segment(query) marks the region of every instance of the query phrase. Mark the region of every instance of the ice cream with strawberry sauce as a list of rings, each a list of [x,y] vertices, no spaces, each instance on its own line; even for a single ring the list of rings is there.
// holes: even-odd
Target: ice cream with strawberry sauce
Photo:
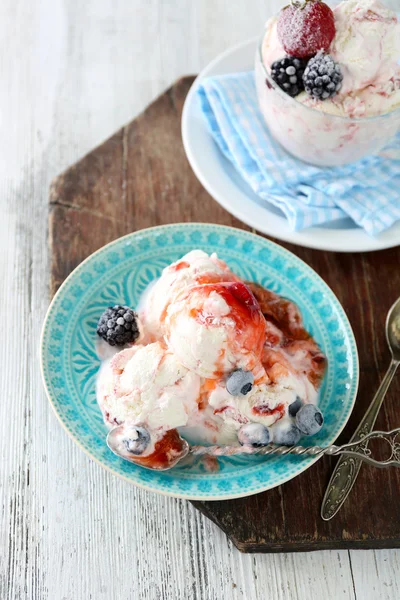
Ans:
[[[236,368],[252,371],[259,365],[265,340],[265,320],[253,295],[242,282],[222,282],[191,286],[175,298],[174,302],[168,307],[165,327],[167,344],[182,363],[200,376],[213,379],[218,379]]]
[[[180,292],[187,289],[189,285],[208,283],[215,283],[221,281],[233,281],[237,279],[224,262],[214,254],[208,255],[202,250],[193,250],[179,260],[165,268],[162,275],[144,294],[140,304],[140,316],[147,333],[155,339],[164,335],[164,323],[169,305]]]
[[[257,285],[243,282],[214,254],[210,256],[197,249],[165,268],[161,276],[144,295],[139,313],[118,305],[108,308],[100,319],[98,331],[100,336],[118,352],[102,363],[97,382],[97,397],[105,422],[110,429],[117,427],[121,446],[137,464],[157,469],[168,467],[168,459],[172,465],[183,448],[180,435],[198,443],[243,444],[275,443],[286,444],[296,443],[302,435],[312,435],[322,426],[323,418],[317,406],[318,390],[325,369],[325,358],[315,342],[304,329],[300,312],[293,303]],[[125,327],[128,333],[122,346],[114,343]],[[312,406],[310,415],[304,408]]]

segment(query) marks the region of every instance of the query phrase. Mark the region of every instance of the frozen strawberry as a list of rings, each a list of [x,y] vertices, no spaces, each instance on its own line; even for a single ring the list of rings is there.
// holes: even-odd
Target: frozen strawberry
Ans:
[[[279,39],[285,50],[289,55],[301,58],[309,57],[315,55],[320,49],[327,51],[335,35],[335,31],[334,15],[330,7],[320,0],[306,0],[303,2],[295,1],[281,10],[278,18],[277,29]]]

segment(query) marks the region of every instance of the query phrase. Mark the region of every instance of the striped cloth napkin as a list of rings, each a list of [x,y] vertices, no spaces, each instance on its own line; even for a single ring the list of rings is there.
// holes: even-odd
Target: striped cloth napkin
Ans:
[[[298,230],[332,221],[349,216],[372,237],[387,229],[400,218],[400,134],[378,155],[368,157],[350,165],[338,167],[319,167],[306,164],[287,153],[271,136],[264,122],[258,106],[253,71],[239,74],[216,76],[204,80],[198,90],[202,110],[212,135],[221,150],[259,197],[281,209],[287,218],[291,229]]]

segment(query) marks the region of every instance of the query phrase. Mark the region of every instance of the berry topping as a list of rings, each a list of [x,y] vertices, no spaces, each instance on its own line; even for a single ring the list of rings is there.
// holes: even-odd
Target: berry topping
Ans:
[[[227,378],[226,384],[226,388],[229,394],[233,396],[244,396],[248,394],[251,390],[253,386],[254,381],[254,377],[251,371],[246,371],[241,369],[237,369],[229,374]]]
[[[307,65],[307,60],[288,56],[280,60],[274,62],[271,66],[271,77],[283,91],[293,97],[297,96],[304,88],[303,77],[304,72]]]
[[[268,428],[263,425],[259,423],[248,423],[242,427],[239,431],[238,435],[238,439],[240,444],[254,447],[258,447],[265,446],[269,444],[271,439],[270,433]]]
[[[274,431],[273,438],[274,443],[281,445],[292,446],[296,445],[300,439],[301,435],[300,431],[296,425],[292,424],[288,428],[284,429],[281,428]]]
[[[249,312],[259,312],[260,309],[258,303],[255,298],[250,289],[244,283],[240,282],[234,282],[230,283],[226,286],[229,290],[233,297],[237,299],[240,303],[246,307]]]
[[[324,421],[323,416],[321,412],[315,405],[311,404],[305,404],[298,412],[296,416],[296,424],[299,429],[303,434],[308,435],[313,435],[319,432],[322,426]]]
[[[320,52],[310,60],[304,72],[303,79],[304,87],[307,93],[315,99],[324,100],[337,94],[342,85],[343,76],[339,64],[335,62],[330,55]]]
[[[108,307],[101,316],[98,323],[97,330],[98,335],[103,338],[106,342],[112,346],[123,346],[129,343],[134,343],[138,338],[140,334],[137,314],[127,306],[116,305],[113,307]]]
[[[295,401],[291,404],[290,404],[288,409],[289,415],[294,418],[302,406],[303,403],[300,397],[298,396],[297,396]]]
[[[146,449],[150,442],[150,434],[144,427],[136,426],[129,429],[131,433],[129,438],[124,438],[122,442],[126,450],[130,453],[136,455],[141,455]]]
[[[320,0],[306,0],[305,2],[295,1],[281,10],[279,14],[277,26],[278,37],[286,52],[291,55],[302,58],[309,57],[315,54],[321,49],[327,51],[336,33],[333,13],[329,6]]]

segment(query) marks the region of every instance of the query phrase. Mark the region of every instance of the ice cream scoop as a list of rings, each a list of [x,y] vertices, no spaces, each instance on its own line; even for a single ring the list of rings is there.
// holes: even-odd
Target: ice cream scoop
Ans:
[[[216,412],[222,419],[238,429],[242,425],[246,423],[253,422],[260,423],[269,427],[287,415],[289,405],[295,401],[296,397],[296,393],[295,389],[287,388],[281,385],[271,385],[268,381],[268,377],[264,377],[266,381],[262,381],[253,386],[251,390],[245,395],[231,396],[222,381],[210,394],[209,402]]]
[[[97,398],[106,423],[113,426],[124,423],[142,423],[154,430],[160,428],[169,429],[186,425],[189,414],[197,410],[197,402],[200,386],[200,379],[196,373],[188,371],[167,348],[158,342],[144,346],[135,346],[121,351],[103,365],[99,374],[97,385]]]
[[[397,62],[400,56],[400,26],[395,13],[376,0],[347,0],[338,4],[334,10],[336,33],[329,50],[330,55],[341,64],[344,75],[343,84],[341,92],[343,95],[360,90],[372,85],[377,86],[383,85],[392,78],[398,70]]]
[[[240,368],[250,371],[258,368],[265,340],[265,321],[258,304],[248,287],[240,282],[193,285],[180,295],[169,305],[165,322],[165,335],[168,345],[185,367],[205,378],[216,378],[235,369]]]
[[[140,306],[139,312],[142,319],[146,332],[155,339],[162,337],[164,332],[164,324],[167,308],[178,294],[192,285],[225,281],[234,281],[239,280],[230,270],[224,261],[220,260],[215,253],[210,256],[201,250],[193,250],[185,255],[179,260],[166,267],[158,280],[150,286],[148,292],[144,294]]]

